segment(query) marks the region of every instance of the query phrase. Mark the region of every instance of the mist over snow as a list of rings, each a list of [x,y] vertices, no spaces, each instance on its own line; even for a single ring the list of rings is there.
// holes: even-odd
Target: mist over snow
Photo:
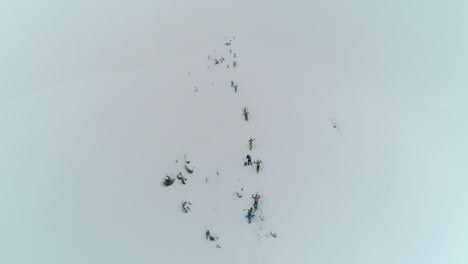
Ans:
[[[467,36],[465,32],[467,4],[438,1],[272,1],[203,1],[56,1],[28,2],[6,1],[0,4],[0,130],[0,263],[16,264],[35,263],[272,263],[415,264],[468,264],[468,147]],[[250,225],[246,215],[256,193],[262,196]],[[262,162],[258,174],[254,165],[243,166],[247,155]],[[175,181],[169,186],[162,185],[167,175]],[[242,114],[245,106],[250,114],[247,122]],[[249,151],[249,138],[256,139]]]

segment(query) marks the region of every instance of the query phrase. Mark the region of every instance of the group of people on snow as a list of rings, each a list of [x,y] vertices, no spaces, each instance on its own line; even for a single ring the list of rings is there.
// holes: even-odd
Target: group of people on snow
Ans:
[[[245,209],[243,210],[248,212],[246,216],[248,219],[249,223],[251,223],[251,220],[255,213],[255,212],[258,208],[258,204],[260,197],[257,192],[257,194],[251,196],[254,200],[254,202],[253,206],[249,209]],[[251,165],[253,165],[251,156],[248,153],[246,157],[247,161],[245,163],[244,161],[244,166]],[[243,113],[245,120],[245,121],[249,121],[248,118],[249,113],[247,107],[243,107]],[[256,172],[259,173],[260,168],[260,164],[263,162],[259,159],[258,159],[253,163],[256,164]],[[249,144],[249,150],[253,150],[253,143],[255,140],[255,138],[251,138],[248,140]],[[233,81],[231,81],[231,85],[235,90],[236,93],[237,91],[237,85],[235,85]]]
[[[263,162],[259,159],[258,159],[253,163],[256,164],[256,172],[259,173],[260,168],[260,164]],[[251,156],[248,154],[246,157],[247,161],[243,164],[246,166],[249,165],[253,165],[252,163]]]
[[[231,81],[231,87],[234,88],[235,93],[237,93],[237,91],[238,85],[233,82],[235,81]]]
[[[255,212],[258,208],[258,204],[260,197],[261,199],[260,194],[259,196],[258,193],[254,195],[252,195],[252,197],[254,200],[254,202],[253,207],[252,207],[249,209],[244,209],[244,211],[247,211],[247,215],[245,216],[249,219],[248,220],[250,224],[253,216],[254,216]]]
[[[252,163],[251,156],[248,154],[246,157],[247,161],[245,163],[244,161],[244,166],[250,165],[254,165]],[[263,162],[259,159],[258,159],[254,162],[256,165],[256,170],[258,174],[260,169],[260,164]],[[249,141],[249,150],[252,150],[253,146],[253,141],[255,141],[255,138],[251,138],[247,141]]]

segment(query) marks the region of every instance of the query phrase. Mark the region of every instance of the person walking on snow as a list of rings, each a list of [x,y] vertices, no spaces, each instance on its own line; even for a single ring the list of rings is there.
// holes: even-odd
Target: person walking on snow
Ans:
[[[252,197],[254,200],[253,208],[254,207],[256,209],[258,209],[258,202],[261,197],[260,198],[260,194],[259,196],[258,193],[254,195],[252,195]]]
[[[254,163],[257,165],[256,168],[257,174],[259,171],[260,167],[260,163],[262,163],[262,161],[260,160],[258,160]]]
[[[247,211],[247,216],[246,216],[248,219],[249,223],[251,223],[251,220],[254,215],[255,211],[253,207],[252,207],[249,209],[244,209],[245,212],[247,210],[248,212]]]
[[[237,93],[237,87],[239,86],[235,85],[234,86],[235,93]]]
[[[252,165],[251,158],[251,156],[249,155],[246,156],[247,160],[247,165]]]
[[[254,139],[250,138],[249,141],[249,150],[252,150],[253,145],[253,141],[255,141],[255,137]]]
[[[232,80],[231,82],[231,87],[235,86],[234,85],[234,82]]]
[[[249,111],[248,113],[246,106],[243,110],[244,117],[246,121],[248,121],[248,117]]]

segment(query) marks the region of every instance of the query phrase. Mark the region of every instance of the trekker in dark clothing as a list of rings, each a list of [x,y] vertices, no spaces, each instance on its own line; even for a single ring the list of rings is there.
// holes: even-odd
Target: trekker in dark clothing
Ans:
[[[260,163],[262,163],[262,161],[260,160],[258,160],[254,163],[257,165],[256,168],[257,174],[259,171],[260,167]]]
[[[248,121],[248,117],[249,111],[248,113],[246,106],[243,110],[244,117],[246,121]]]
[[[252,165],[251,159],[250,155],[248,155],[246,156],[247,160],[247,165]]]

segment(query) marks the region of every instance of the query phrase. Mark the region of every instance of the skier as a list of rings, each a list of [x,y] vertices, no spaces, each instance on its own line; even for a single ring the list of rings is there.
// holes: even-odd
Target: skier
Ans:
[[[256,160],[258,161],[255,161],[256,166],[257,164],[256,168],[257,174],[259,171],[260,167],[260,163],[262,163],[262,161],[260,160]]]
[[[254,215],[255,211],[253,207],[249,208],[251,209],[244,209],[245,212],[247,210],[248,211],[246,217],[247,217],[250,225],[251,221],[251,220]]]
[[[250,138],[249,141],[249,149],[252,150],[253,145],[253,141],[255,141],[255,137],[254,139]]]
[[[252,195],[252,197],[254,200],[253,208],[254,207],[256,209],[258,209],[258,202],[260,198],[260,196],[258,194],[258,193],[254,195]]]
[[[232,80],[231,82],[231,87],[235,86],[234,85],[234,82]]]
[[[246,156],[247,160],[247,164],[245,165],[252,165],[251,158],[251,156],[249,155]]]
[[[237,87],[239,86],[235,85],[234,86],[235,93],[237,93]]]
[[[248,113],[246,106],[243,110],[244,117],[246,121],[248,121],[248,117],[249,111]]]

